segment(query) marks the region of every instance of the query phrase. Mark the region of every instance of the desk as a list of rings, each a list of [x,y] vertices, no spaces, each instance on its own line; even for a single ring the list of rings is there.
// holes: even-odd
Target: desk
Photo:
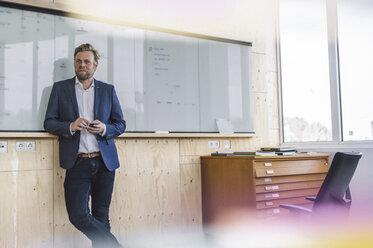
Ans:
[[[236,209],[252,211],[259,218],[276,216],[288,213],[288,210],[279,208],[280,204],[285,203],[302,205],[308,207],[312,207],[312,203],[304,198],[307,196],[315,196],[317,193],[324,179],[329,168],[329,155],[325,154],[319,154],[315,155],[275,156],[201,156],[202,208],[203,225],[209,224],[215,220],[220,215]]]

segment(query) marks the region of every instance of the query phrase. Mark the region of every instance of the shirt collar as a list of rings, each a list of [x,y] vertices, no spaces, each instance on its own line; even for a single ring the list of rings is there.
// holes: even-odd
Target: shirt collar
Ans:
[[[83,90],[84,90],[83,85],[78,79],[79,78],[75,77],[75,83],[76,87],[77,85]],[[86,89],[88,90],[94,88],[95,82],[94,78],[93,81],[90,87],[91,88]]]

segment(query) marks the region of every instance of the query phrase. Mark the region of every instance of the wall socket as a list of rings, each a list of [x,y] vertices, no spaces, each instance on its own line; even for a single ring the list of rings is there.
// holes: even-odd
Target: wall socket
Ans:
[[[230,140],[224,140],[224,149],[230,149],[231,148],[231,144]]]
[[[208,143],[208,148],[211,149],[215,149],[219,148],[220,144],[219,145],[219,140],[209,140]]]
[[[4,153],[8,152],[8,142],[6,141],[0,141],[0,152],[6,152]]]
[[[35,152],[35,141],[16,141],[16,152]]]

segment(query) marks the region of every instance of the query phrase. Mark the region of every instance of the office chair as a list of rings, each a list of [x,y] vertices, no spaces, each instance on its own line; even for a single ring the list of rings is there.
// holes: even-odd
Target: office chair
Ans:
[[[337,152],[334,157],[332,163],[323,183],[316,197],[307,197],[305,198],[314,202],[312,210],[310,209],[295,205],[285,204],[280,204],[280,207],[287,209],[293,214],[310,213],[314,216],[321,216],[319,217],[334,215],[339,217],[342,215],[348,215],[349,209],[352,201],[349,188],[349,184],[356,169],[359,161],[362,156],[362,153],[349,153]]]

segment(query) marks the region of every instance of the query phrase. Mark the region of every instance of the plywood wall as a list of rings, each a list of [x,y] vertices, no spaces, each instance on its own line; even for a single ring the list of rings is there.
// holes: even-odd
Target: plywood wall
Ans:
[[[53,158],[53,143],[51,139],[49,140],[36,140],[36,152],[15,152],[16,140],[8,140],[8,152],[4,153],[0,153],[0,220],[0,247],[38,247],[39,244],[45,247],[53,244]],[[30,139],[20,139],[23,141]]]
[[[220,144],[229,139],[232,149],[250,149],[253,138],[218,138],[120,138],[116,140],[121,166],[117,171],[110,215],[113,231],[124,244],[132,237],[137,237],[144,233],[151,233],[155,235],[165,235],[171,231],[194,232],[202,230],[201,194],[200,156],[210,154],[219,149],[208,149],[208,140],[219,140]],[[2,188],[0,205],[1,231],[0,247],[90,247],[90,242],[70,224],[67,215],[64,200],[63,184],[65,176],[65,170],[59,167],[58,142],[56,138],[4,138],[0,140],[8,142],[8,152],[0,154],[0,187]],[[16,141],[35,141],[36,152],[16,152],[15,147]]]

